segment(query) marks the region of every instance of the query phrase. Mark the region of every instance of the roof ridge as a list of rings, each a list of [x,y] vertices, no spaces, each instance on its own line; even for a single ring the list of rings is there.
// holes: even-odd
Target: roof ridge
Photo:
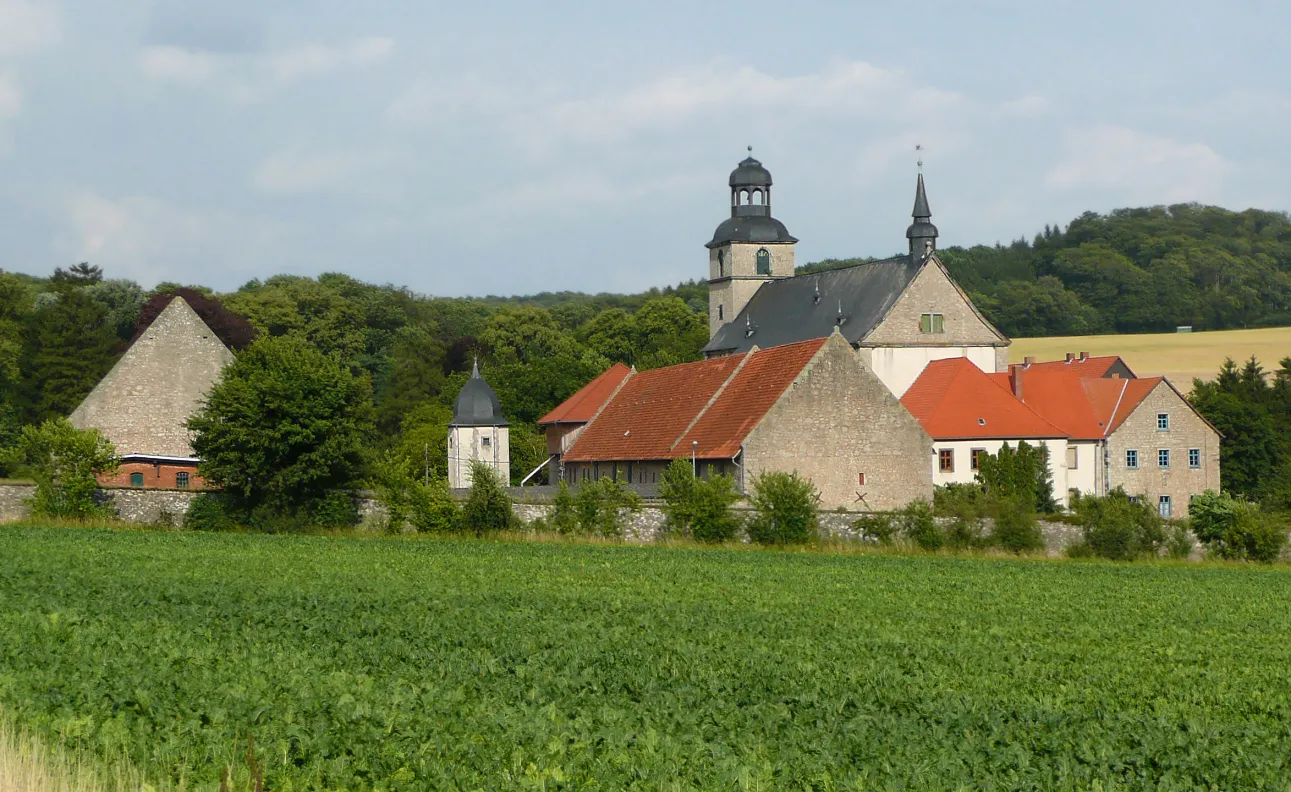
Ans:
[[[677,446],[695,426],[724,392],[727,387],[760,349],[756,345],[744,354],[743,358],[731,373],[715,391],[705,404],[669,446],[669,451],[675,450]]]

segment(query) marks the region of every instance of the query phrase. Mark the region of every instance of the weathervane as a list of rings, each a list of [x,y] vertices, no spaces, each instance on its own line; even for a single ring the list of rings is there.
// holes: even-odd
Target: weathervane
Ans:
[[[923,159],[920,153],[917,160],[917,164],[919,171],[920,175],[922,175]],[[923,148],[922,144],[916,144],[915,149],[916,153],[922,152]]]

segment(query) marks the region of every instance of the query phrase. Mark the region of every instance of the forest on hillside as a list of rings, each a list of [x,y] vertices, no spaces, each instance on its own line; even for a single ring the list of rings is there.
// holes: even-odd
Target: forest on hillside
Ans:
[[[24,425],[70,413],[171,296],[181,292],[233,349],[244,347],[258,334],[297,335],[322,352],[336,357],[370,383],[378,435],[373,443],[419,473],[443,471],[450,407],[476,356],[513,425],[512,455],[517,480],[539,464],[546,454],[534,422],[613,362],[622,361],[643,369],[698,359],[707,337],[707,285],[700,280],[632,295],[560,292],[508,297],[446,298],[421,295],[399,286],[369,284],[335,272],[314,278],[280,275],[249,282],[231,293],[216,294],[202,287],[163,283],[152,291],[83,263],[39,278],[0,271],[0,448]],[[987,316],[1006,334],[1018,336],[1167,331],[1184,324],[1199,330],[1291,324],[1291,219],[1284,213],[1249,210],[1240,212],[1189,204],[1084,214],[1064,228],[1054,227],[1008,245],[944,248],[941,258]],[[873,259],[845,259],[808,263],[800,273],[844,266]]]

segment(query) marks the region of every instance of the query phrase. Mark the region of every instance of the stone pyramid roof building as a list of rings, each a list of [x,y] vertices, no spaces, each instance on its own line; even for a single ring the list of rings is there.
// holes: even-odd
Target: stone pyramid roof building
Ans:
[[[175,297],[71,415],[70,420],[78,428],[96,428],[111,440],[122,459],[145,458],[154,460],[193,461],[191,439],[186,423],[235,356],[182,297]]]

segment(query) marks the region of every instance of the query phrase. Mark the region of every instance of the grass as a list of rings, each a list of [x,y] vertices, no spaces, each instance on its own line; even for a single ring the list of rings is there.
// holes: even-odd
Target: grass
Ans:
[[[1213,379],[1226,357],[1233,357],[1239,364],[1254,354],[1267,370],[1275,369],[1281,359],[1291,354],[1291,328],[1266,328],[1260,329],[1186,333],[1146,334],[1033,338],[1014,338],[1010,350],[1010,362],[1019,363],[1027,356],[1035,356],[1040,360],[1062,360],[1065,353],[1086,351],[1094,355],[1120,355],[1138,376],[1166,376],[1186,394],[1194,378]]]
[[[104,770],[102,764],[96,761],[86,763],[57,748],[51,750],[39,739],[16,729],[0,719],[0,792],[123,792],[148,788],[125,763],[117,762],[112,770]]]
[[[27,526],[0,529],[0,707],[45,741],[100,760],[124,755],[152,780],[214,791],[227,771],[234,789],[246,789],[255,763],[270,789],[1187,789],[1286,788],[1291,772],[1291,570],[1209,565],[1143,564],[693,549],[557,542],[362,539],[115,531]]]

